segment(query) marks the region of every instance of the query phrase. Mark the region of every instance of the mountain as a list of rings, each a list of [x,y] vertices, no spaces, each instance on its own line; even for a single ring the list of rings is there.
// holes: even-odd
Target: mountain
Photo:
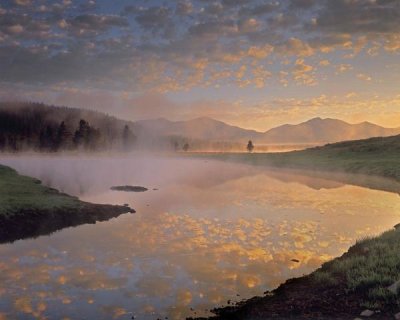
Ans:
[[[184,144],[188,143],[191,150],[208,150],[243,151],[244,147],[248,140],[252,140],[260,151],[272,144],[280,146],[307,146],[315,144],[322,144],[348,140],[354,140],[380,136],[389,136],[400,134],[400,128],[386,128],[367,122],[352,124],[336,119],[327,119],[315,118],[299,124],[287,124],[262,132],[240,128],[208,117],[203,117],[185,121],[172,121],[162,118],[146,120],[132,121],[122,120],[100,112],[83,109],[49,106],[37,103],[11,103],[1,102],[0,107],[0,149],[22,150],[31,148],[36,149],[59,149],[61,122],[65,125],[63,136],[69,149],[73,147],[72,142],[76,143],[79,136],[79,125],[81,118],[86,121],[90,132],[87,138],[91,138],[91,144],[103,149],[122,149],[124,142],[124,130],[128,126],[128,133],[135,139],[135,147],[155,149],[170,149],[181,150]],[[83,137],[82,141],[88,140]]]
[[[296,125],[291,125],[287,124],[269,130],[264,134],[263,139],[264,142],[273,143],[325,143],[342,141],[347,140],[354,140],[380,136],[388,136],[400,134],[400,128],[385,128],[369,122],[364,122],[356,124],[350,124],[341,120],[326,118],[328,119],[322,119],[318,117]]]
[[[144,134],[149,134],[155,136],[176,136],[199,140],[226,141],[243,141],[251,139],[261,139],[264,134],[253,130],[249,130],[227,124],[223,122],[207,117],[202,117],[191,120],[185,121],[170,121],[162,118],[156,119],[136,121],[134,125],[135,132],[140,136]]]
[[[273,144],[317,144],[360,139],[378,136],[388,136],[400,134],[400,128],[386,128],[367,122],[356,124],[350,124],[341,120],[326,118],[328,119],[317,118],[295,125],[286,124],[269,130],[263,133],[253,130],[249,130],[234,126],[207,117],[203,117],[187,121],[170,121],[162,118],[135,122],[135,131],[139,136],[143,134],[157,136],[178,136],[193,139],[213,141],[221,141],[244,142],[250,139],[256,143]]]

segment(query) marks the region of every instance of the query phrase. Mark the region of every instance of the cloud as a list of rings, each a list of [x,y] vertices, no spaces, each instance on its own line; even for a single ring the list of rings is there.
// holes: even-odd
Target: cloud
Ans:
[[[192,13],[193,9],[193,4],[188,0],[180,0],[177,4],[176,9],[176,13],[179,15],[187,15],[191,13]]]
[[[292,55],[301,57],[305,57],[310,56],[314,54],[314,49],[307,43],[297,38],[290,38],[283,44],[278,47],[277,50],[279,52],[286,55]]]
[[[23,6],[27,6],[31,4],[31,1],[29,0],[14,0],[14,2],[16,5]]]
[[[293,77],[296,82],[297,83],[309,85],[315,85],[316,83],[315,77],[313,73],[312,72],[314,69],[314,67],[305,63],[306,62],[302,59],[296,59],[294,67],[292,73]]]
[[[318,10],[315,27],[319,29],[325,30],[336,33],[346,33],[350,34],[365,33],[385,33],[398,32],[400,25],[400,7],[398,2],[393,0],[357,1],[338,0],[336,1],[324,1],[324,5]]]
[[[294,9],[308,9],[316,4],[318,2],[315,0],[291,0],[290,3],[290,7]]]
[[[399,20],[400,6],[397,1],[383,0],[369,1],[287,0],[266,2],[242,0],[183,0],[159,4],[153,1],[139,1],[126,7],[120,3],[105,6],[102,2],[72,1],[68,0],[52,3],[37,1],[18,0],[7,2],[0,7],[0,81],[17,86],[30,85],[36,87],[54,85],[84,88],[88,90],[107,88],[111,90],[140,93],[153,92],[186,92],[193,89],[218,89],[226,87],[236,87],[242,90],[269,88],[276,93],[284,87],[290,90],[299,86],[316,86],[316,94],[322,90],[319,86],[334,78],[335,74],[354,68],[355,60],[364,53],[374,57],[384,56],[390,60],[400,52]],[[238,80],[234,73],[243,65],[247,65],[247,73]],[[372,74],[373,70],[358,70],[357,73]],[[372,63],[379,64],[380,58]]]
[[[353,69],[353,66],[350,64],[340,64],[336,66],[336,74],[338,74],[346,72]]]
[[[326,60],[321,60],[319,63],[320,66],[329,66],[331,64],[329,60],[325,59]]]
[[[113,15],[84,14],[82,15],[78,15],[71,19],[66,20],[66,26],[71,28],[75,35],[80,36],[84,35],[89,32],[97,34],[102,33],[113,27],[127,27],[128,23],[126,19],[122,17]]]
[[[364,81],[371,81],[372,79],[372,77],[363,73],[359,73],[358,75],[357,73],[357,78]]]

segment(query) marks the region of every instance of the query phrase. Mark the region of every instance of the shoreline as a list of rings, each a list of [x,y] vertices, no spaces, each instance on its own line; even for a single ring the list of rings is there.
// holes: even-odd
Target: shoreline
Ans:
[[[191,320],[223,320],[300,319],[332,319],[362,319],[361,314],[371,312],[369,319],[398,319],[394,316],[400,316],[400,303],[399,299],[400,279],[398,268],[400,261],[400,255],[393,257],[394,253],[399,252],[400,246],[400,229],[396,226],[394,230],[388,231],[378,236],[358,242],[352,246],[343,255],[323,264],[320,268],[309,274],[301,277],[289,279],[275,289],[264,293],[264,296],[257,296],[229,306],[217,307],[210,311],[216,315],[205,318],[187,318]],[[382,266],[391,264],[389,268],[382,268]]]
[[[239,302],[233,306],[218,307],[212,310],[215,316],[201,319],[231,320],[248,319],[363,319],[368,313],[370,319],[400,319],[400,230],[397,225],[394,230],[388,231],[379,236],[358,242],[349,248],[345,254],[326,263],[310,274],[297,278],[289,279],[274,290],[266,292],[263,297],[255,297]],[[356,184],[399,194],[400,168],[400,135],[384,138],[373,138],[364,140],[341,142],[305,150],[286,153],[256,154],[207,155],[202,158],[234,162],[279,169],[304,170],[324,176],[334,175],[347,182],[346,174],[365,175],[366,179],[355,179]],[[377,183],[379,178],[387,179],[387,184],[383,187]]]
[[[14,169],[6,166],[0,165],[0,244],[12,242],[23,239],[30,238],[34,238],[43,235],[47,235],[65,228],[86,224],[95,224],[96,222],[105,221],[119,216],[125,213],[134,213],[135,210],[127,206],[100,204],[94,204],[82,201],[75,197],[62,193],[55,189],[43,186],[40,180],[18,174]]]
[[[129,207],[112,205],[95,204],[82,202],[81,207],[77,208],[34,209],[21,209],[12,217],[0,216],[0,244],[13,242],[18,240],[34,238],[44,235],[48,235],[66,228],[73,227],[85,224],[94,224],[98,222],[106,221],[126,213],[134,213],[135,211]]]

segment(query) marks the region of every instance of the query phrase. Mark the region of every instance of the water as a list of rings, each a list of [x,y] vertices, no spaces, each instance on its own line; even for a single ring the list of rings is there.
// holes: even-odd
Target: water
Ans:
[[[400,221],[400,200],[398,194],[370,189],[289,171],[271,171],[261,168],[212,161],[134,156],[136,157],[73,158],[31,157],[27,158],[3,157],[0,163],[11,165],[22,173],[33,175],[50,185],[72,194],[79,195],[83,200],[101,203],[130,204],[137,212],[101,223],[65,229],[52,235],[0,245],[0,319],[129,319],[134,315],[139,319],[182,319],[188,316],[208,315],[209,308],[261,294],[266,290],[274,288],[287,279],[309,273],[326,261],[345,252],[356,240],[389,229]],[[127,193],[108,190],[112,185],[140,185],[150,188],[146,193]]]

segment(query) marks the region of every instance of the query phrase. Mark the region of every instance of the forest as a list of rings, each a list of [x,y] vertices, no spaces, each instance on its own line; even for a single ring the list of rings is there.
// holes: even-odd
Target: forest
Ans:
[[[130,151],[135,147],[136,137],[132,131],[128,123],[116,122],[114,118],[105,115],[101,117],[97,112],[80,112],[80,110],[71,108],[56,108],[38,103],[0,103],[0,150],[10,152],[28,151],[51,152],[76,150],[85,151],[96,151],[113,149],[117,149],[123,151]],[[94,120],[97,125],[92,125],[85,115]]]

